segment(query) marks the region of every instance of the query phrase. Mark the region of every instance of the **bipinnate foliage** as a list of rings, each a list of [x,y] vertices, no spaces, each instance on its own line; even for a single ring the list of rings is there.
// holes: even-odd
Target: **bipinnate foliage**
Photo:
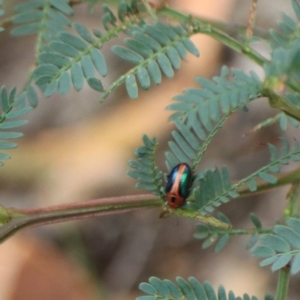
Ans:
[[[41,0],[22,4],[16,8],[17,14],[13,20],[18,26],[11,31],[13,35],[20,36],[38,32],[37,67],[33,73],[35,83],[43,92],[47,98],[57,91],[62,95],[67,95],[72,85],[76,91],[80,91],[86,81],[91,88],[102,93],[101,99],[105,99],[112,91],[125,82],[129,97],[135,99],[138,95],[138,88],[136,78],[138,78],[141,88],[149,89],[151,85],[150,78],[154,84],[162,83],[162,72],[169,78],[174,77],[174,71],[180,68],[181,60],[185,58],[188,51],[198,56],[198,50],[188,38],[193,32],[182,26],[174,26],[157,22],[153,24],[146,23],[143,18],[144,14],[135,0],[130,5],[122,1],[120,5],[116,16],[107,5],[103,6],[104,14],[101,21],[105,31],[95,30],[91,33],[89,29],[82,24],[70,22],[67,16],[73,14],[73,10],[66,0]],[[121,77],[105,90],[100,77],[107,76],[107,64],[101,50],[103,45],[122,33],[130,37],[123,40],[128,47],[117,45],[112,46],[112,50],[118,57],[137,65]],[[71,25],[77,34],[71,33],[66,29]]]
[[[154,299],[169,300],[169,299],[178,300],[190,299],[197,300],[258,300],[258,298],[254,296],[249,296],[248,294],[244,294],[243,297],[235,296],[233,291],[226,292],[225,288],[221,284],[216,291],[208,281],[206,281],[201,284],[195,277],[189,277],[187,281],[181,277],[176,277],[176,283],[166,279],[162,280],[156,277],[149,277],[149,283],[141,283],[139,287],[148,296],[141,296],[135,299],[140,300],[156,300]],[[271,296],[267,295],[264,300],[272,300],[275,299]]]
[[[211,82],[207,79],[203,80],[204,90],[207,93],[214,91],[220,97],[215,97],[216,101],[208,107],[208,101],[201,101],[206,100],[200,90],[190,89],[186,91],[185,96],[190,92],[192,93],[190,97],[182,97],[175,96],[176,100],[180,99],[182,104],[180,107],[181,111],[171,117],[173,119],[178,130],[172,132],[175,141],[169,141],[169,146],[173,152],[166,152],[166,163],[169,170],[181,161],[192,165],[192,169],[195,171],[199,164],[202,156],[214,136],[220,129],[222,124],[227,120],[228,116],[240,107],[244,107],[246,103],[252,100],[254,96],[260,94],[256,77],[248,77],[241,72],[234,72],[239,75],[237,81],[241,84],[232,86],[232,90],[226,93],[229,89],[222,77],[214,78],[215,82]],[[256,180],[259,178],[271,184],[277,183],[277,177],[273,175],[279,172],[282,165],[285,165],[292,161],[296,162],[300,160],[300,145],[297,141],[292,148],[286,139],[282,139],[283,145],[279,151],[274,145],[268,144],[270,155],[270,163],[236,183],[232,185],[228,170],[225,166],[220,169],[209,169],[199,174],[195,174],[193,186],[191,194],[194,198],[191,202],[190,209],[197,210],[202,214],[212,211],[217,207],[239,196],[237,189],[244,185],[248,185],[249,191],[253,192],[257,190]],[[129,171],[129,175],[135,178],[139,181],[137,188],[145,187],[156,195],[164,188],[159,185],[155,186],[155,182],[160,183],[161,179],[157,181],[155,173],[149,173],[149,166],[155,165],[152,142],[144,145],[142,152],[136,151],[135,155],[139,161],[143,160],[143,169],[141,168],[136,172]],[[240,79],[249,79],[249,84],[248,89],[239,87],[245,82]],[[207,116],[213,115],[213,120],[207,117],[202,117],[201,111],[207,111]],[[137,168],[134,162],[130,160],[129,164],[135,168]],[[228,74],[227,68],[223,68],[222,73]],[[216,81],[224,83],[217,85],[215,83]],[[189,101],[198,104],[192,106]],[[148,137],[144,137],[144,143],[145,139],[151,141]],[[256,82],[251,85],[252,80]],[[229,102],[233,99],[233,104]],[[217,123],[214,127],[213,123]]]
[[[0,91],[1,114],[0,119],[0,164],[11,156],[1,151],[16,147],[17,143],[9,141],[23,135],[14,129],[28,122],[19,118],[37,106],[39,92],[45,97],[50,97],[56,92],[60,95],[67,95],[72,88],[80,92],[86,84],[99,93],[99,100],[103,101],[116,89],[124,84],[129,97],[135,99],[139,97],[139,87],[146,91],[153,85],[161,84],[165,78],[172,79],[180,68],[188,53],[198,57],[201,53],[189,39],[193,34],[204,33],[216,39],[235,51],[242,53],[264,69],[264,79],[259,78],[256,73],[222,67],[219,75],[211,79],[196,77],[197,88],[187,88],[180,94],[173,97],[174,102],[166,107],[172,112],[170,120],[174,125],[165,155],[166,171],[162,172],[155,162],[158,140],[143,134],[143,145],[134,152],[135,160],[129,160],[130,169],[127,173],[137,181],[136,187],[145,189],[162,200],[163,210],[183,216],[199,218],[204,224],[198,225],[195,238],[204,240],[201,248],[207,248],[215,244],[214,252],[222,250],[232,236],[250,235],[246,248],[251,249],[254,256],[264,258],[260,266],[270,265],[273,272],[291,266],[291,274],[300,272],[300,221],[292,210],[286,210],[290,213],[283,224],[276,223],[272,228],[263,228],[262,223],[255,214],[249,214],[254,227],[247,229],[235,229],[228,218],[220,212],[216,213],[217,220],[208,215],[224,204],[239,197],[242,192],[248,194],[258,191],[262,183],[268,187],[275,187],[280,179],[281,166],[300,161],[300,145],[297,140],[292,142],[282,137],[277,145],[267,144],[270,155],[270,162],[244,178],[232,182],[227,166],[215,166],[199,171],[200,163],[211,142],[232,114],[238,111],[246,113],[248,104],[263,97],[268,97],[270,106],[281,110],[276,116],[263,121],[254,128],[252,132],[278,122],[282,130],[286,130],[288,121],[297,128],[300,118],[300,40],[299,36],[300,4],[295,0],[291,1],[297,20],[283,14],[277,30],[271,29],[267,43],[270,47],[269,60],[252,49],[252,41],[262,38],[258,36],[236,39],[227,33],[224,24],[211,23],[200,18],[187,15],[166,6],[153,8],[144,1],[120,2],[115,13],[106,3],[102,7],[102,18],[98,27],[92,30],[75,20],[73,6],[78,3],[65,0],[31,0],[17,6],[11,20],[14,24],[11,34],[16,37],[36,34],[34,67],[29,74],[24,87],[18,95],[16,87],[9,89],[3,85]],[[200,283],[191,276],[187,281],[180,277],[176,278],[176,283],[151,277],[148,283],[142,283],[139,288],[148,295],[137,298],[141,300],[159,299],[242,300],[257,299],[246,294],[242,297],[236,297],[231,290],[228,294],[222,286],[215,291],[208,282]],[[169,209],[165,201],[165,183],[171,170],[180,163],[186,163],[191,167],[193,178],[187,201],[180,209]],[[103,54],[109,51],[117,58],[128,63],[128,70],[106,86],[103,80],[110,71],[109,62]],[[123,40],[120,45],[115,43],[110,49],[105,49],[108,43],[121,36]],[[170,22],[166,19],[159,19],[160,14],[174,19],[178,22]],[[94,5],[98,0],[91,0],[89,4]],[[272,296],[266,296],[264,300],[272,300]],[[295,178],[288,183],[296,184]],[[5,13],[0,8],[0,16]]]
[[[280,145],[267,144],[270,155],[270,162],[256,171],[244,178],[235,182],[231,181],[229,171],[226,167],[215,167],[197,173],[199,164],[212,139],[232,114],[239,110],[247,111],[247,103],[262,97],[268,97],[271,106],[278,108],[283,112],[257,126],[261,128],[279,122],[282,130],[286,129],[288,120],[293,126],[298,127],[299,117],[299,60],[300,46],[298,34],[300,25],[284,14],[283,19],[279,24],[280,32],[271,30],[271,59],[263,63],[266,78],[262,80],[253,72],[247,74],[240,70],[230,70],[224,65],[219,76],[215,76],[212,80],[198,77],[196,81],[201,88],[188,88],[181,94],[174,97],[174,102],[166,108],[173,111],[170,119],[175,127],[172,133],[172,140],[168,142],[169,150],[165,152],[166,160],[166,168],[168,172],[179,163],[186,163],[190,165],[194,173],[193,183],[187,203],[181,208],[188,211],[197,211],[203,215],[211,213],[217,208],[235,198],[239,197],[239,190],[247,188],[250,193],[258,190],[258,183],[264,182],[270,185],[276,185],[281,166],[300,161],[300,145],[298,141],[291,143],[286,138],[280,138]],[[271,265],[271,270],[276,271],[291,265],[291,274],[297,274],[300,268],[299,240],[300,242],[299,219],[295,218],[290,218],[286,220],[287,225],[276,224],[273,228],[263,228],[262,223],[256,215],[251,212],[250,217],[254,227],[246,229],[226,229],[204,223],[197,226],[198,231],[195,238],[204,240],[201,248],[207,248],[214,245],[214,251],[219,252],[228,242],[232,236],[249,235],[249,239],[246,246],[247,250],[255,247],[252,251],[253,255],[265,259],[259,264],[262,266]],[[184,281],[177,282],[176,291],[173,282],[174,294],[169,280],[162,280],[151,277],[149,283],[141,285],[141,290],[150,295],[137,298],[140,299],[223,299],[220,295],[207,296],[205,293],[198,297],[190,282]],[[165,200],[163,193],[164,185],[155,186],[154,173],[152,179],[147,165],[155,166],[156,174],[158,169],[155,165],[155,157],[150,149],[135,154],[140,163],[142,159],[145,163],[139,166],[132,160],[129,164],[134,168],[138,168],[140,172],[129,171],[129,175],[138,180],[137,187],[147,186],[146,182],[150,183],[148,190]],[[229,219],[221,213],[217,213],[216,218],[222,222],[232,225]],[[300,6],[296,1],[292,1],[297,16],[300,21]],[[236,299],[231,294],[228,299]],[[246,294],[243,299],[251,299]],[[152,154],[145,158],[147,152]],[[273,299],[270,295],[265,299]],[[157,182],[161,182],[161,176]],[[228,297],[224,294],[224,300]],[[167,178],[166,172],[163,177]],[[259,242],[259,246],[254,246]],[[204,291],[204,286],[200,285]]]
[[[81,91],[85,83],[95,90],[101,93],[100,100],[103,100],[119,86],[125,84],[129,96],[134,99],[138,97],[138,90],[137,79],[142,89],[149,89],[152,84],[161,84],[164,75],[170,78],[175,75],[174,71],[179,69],[188,52],[198,56],[200,52],[188,38],[193,34],[193,29],[185,24],[172,25],[155,21],[150,23],[145,21],[148,14],[144,6],[138,1],[133,0],[131,3],[121,2],[116,15],[105,3],[103,7],[103,14],[100,28],[92,31],[81,23],[73,22],[71,18],[74,13],[73,9],[68,0],[30,0],[15,7],[15,16],[11,19],[15,26],[11,31],[12,35],[16,37],[32,34],[37,34],[35,47],[36,55],[36,66],[30,75],[30,79],[20,95],[26,95],[29,101],[28,111],[37,105],[37,94],[33,83],[43,92],[44,96],[49,97],[56,92],[65,96],[73,86],[76,91]],[[106,43],[120,36],[127,36],[124,40],[126,47],[122,45],[113,45],[112,52],[120,58],[136,65],[105,89],[102,83],[102,78],[106,76],[108,72],[107,62],[101,49]],[[0,121],[4,122],[8,113],[12,109],[5,106],[6,87],[2,91],[2,117]],[[4,133],[0,136],[6,139],[19,137],[16,135]],[[18,145],[3,143],[1,149],[10,148]],[[1,159],[9,158],[8,154],[2,154]],[[15,88],[9,99],[11,105]],[[1,9],[0,14],[5,14]]]

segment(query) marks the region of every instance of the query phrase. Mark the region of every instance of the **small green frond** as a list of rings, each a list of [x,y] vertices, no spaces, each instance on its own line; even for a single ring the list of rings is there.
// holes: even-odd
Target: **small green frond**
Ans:
[[[72,83],[76,91],[80,91],[83,87],[85,81],[94,89],[101,92],[103,91],[102,81],[94,76],[94,71],[98,72],[102,76],[106,76],[107,70],[105,59],[98,47],[103,43],[100,37],[92,46],[86,43],[89,38],[87,29],[81,25],[75,23],[74,26],[81,37],[69,33],[63,32],[58,34],[58,38],[62,41],[55,40],[57,41],[50,42],[48,52],[42,52],[38,58],[39,64],[33,73],[35,82],[42,90],[45,96],[49,97],[51,95],[57,90],[62,96],[69,92]]]
[[[255,172],[232,186],[232,191],[234,191],[244,184],[248,184],[249,190],[252,191],[256,191],[257,188],[256,183],[256,178],[260,177],[262,179],[268,183],[273,184],[277,183],[277,177],[269,173],[278,173],[280,170],[280,166],[288,164],[291,162],[296,162],[300,160],[300,151],[299,146],[300,148],[299,142],[295,143],[293,148],[291,150],[289,143],[286,139],[281,139],[284,145],[278,152],[274,145],[268,144],[271,156],[270,163]]]
[[[197,77],[195,81],[203,87],[201,88],[190,88],[185,90],[183,94],[175,96],[173,99],[177,102],[168,106],[166,109],[180,111],[176,113],[182,121],[186,121],[189,117],[190,112],[193,111],[199,114],[200,121],[203,127],[209,131],[211,128],[211,122],[217,122],[226,114],[231,113],[237,109],[244,106],[249,102],[259,97],[262,92],[262,84],[255,73],[251,73],[250,76],[245,74],[239,70],[232,71],[233,77],[231,75],[227,67],[223,66],[220,77],[213,77],[212,81],[205,78]],[[176,106],[181,103],[180,109]]]
[[[128,162],[129,166],[135,169],[127,171],[128,175],[139,181],[136,186],[140,188],[144,188],[152,192],[154,195],[162,197],[164,196],[161,190],[163,175],[161,171],[159,171],[155,164],[154,158],[155,150],[157,143],[155,138],[151,139],[145,135],[143,137],[144,146],[137,148],[134,155],[138,161],[132,160]]]
[[[168,25],[157,22],[152,25],[145,23],[137,29],[127,30],[127,34],[131,34],[132,38],[125,38],[125,44],[129,47],[117,46],[113,46],[112,51],[120,58],[136,65],[124,75],[119,78],[116,82],[112,84],[102,96],[101,99],[105,99],[112,91],[122,84],[126,83],[128,94],[131,98],[135,99],[138,95],[138,90],[136,86],[134,89],[134,93],[127,87],[128,79],[129,78],[133,79],[142,68],[145,81],[140,80],[140,86],[144,89],[149,89],[150,85],[149,77],[155,85],[161,83],[162,77],[162,72],[166,77],[170,78],[174,77],[174,70],[180,69],[181,59],[185,58],[187,51],[199,57],[199,53],[194,45],[188,38],[192,33],[192,32],[183,28],[184,27]],[[185,53],[178,51],[178,44],[185,49]],[[148,74],[146,77],[146,71]]]
[[[15,128],[26,124],[27,120],[22,119],[18,120],[11,120],[22,116],[32,110],[37,104],[37,96],[33,87],[32,86],[28,86],[26,91],[25,91],[16,97],[16,87],[8,91],[5,86],[2,86],[0,90],[0,150],[11,149],[17,147],[17,144],[13,142],[7,141],[8,140],[19,138],[23,136],[22,132],[10,131],[10,130]],[[3,163],[2,160],[10,159],[10,155],[0,152],[0,164],[2,167]],[[29,104],[29,106],[26,102],[26,97]]]
[[[169,142],[169,145],[174,155],[171,155],[170,152],[166,152],[167,162],[167,166],[169,170],[173,168],[176,163],[185,162],[192,166],[193,171],[196,169],[203,155],[212,139],[222,126],[227,119],[229,115],[242,106],[244,106],[250,101],[257,98],[261,94],[262,88],[262,84],[257,78],[255,74],[247,75],[237,70],[233,71],[234,78],[230,79],[230,74],[229,69],[223,66],[220,77],[214,77],[213,81],[203,78],[196,78],[197,83],[201,84],[201,89],[190,88],[185,90],[183,94],[178,95],[173,98],[177,102],[168,106],[167,109],[177,111],[169,118],[176,124],[177,130],[172,132],[175,142]]]
[[[144,282],[139,285],[139,289],[148,296],[141,296],[136,298],[136,300],[145,300],[154,299],[167,300],[171,299],[178,300],[188,299],[203,300],[250,300],[250,299],[254,300],[258,299],[254,296],[250,297],[248,294],[244,294],[243,298],[239,297],[235,297],[233,291],[226,292],[225,288],[221,285],[215,290],[211,284],[207,281],[205,281],[201,284],[195,277],[189,277],[187,281],[181,277],[176,277],[176,282],[174,283],[169,280],[165,279],[162,280],[156,277],[149,277],[149,283],[144,283]]]
[[[189,119],[185,122],[178,118],[172,118],[178,130],[172,132],[174,140],[169,142],[169,146],[174,155],[175,156],[171,156],[169,151],[165,153],[167,160],[167,166],[169,170],[173,168],[176,164],[181,162],[185,162],[191,165],[193,171],[195,171],[200,161],[208,146],[212,139],[222,126],[227,119],[229,115],[224,115],[217,123],[211,124],[210,131],[204,129],[204,125],[200,122],[198,113],[197,115],[192,111],[189,115]],[[170,157],[176,157],[176,160],[169,160]]]
[[[292,265],[291,266],[291,273],[294,274],[298,273],[300,270],[300,235],[298,226],[300,223],[299,219],[291,218],[287,220],[288,226],[282,225],[275,225],[273,234],[264,235],[259,239],[260,245],[256,247],[252,250],[252,253],[255,257],[264,258],[259,265],[264,266],[271,265],[272,271],[276,271],[282,268],[288,264]]]
[[[252,222],[257,229],[261,229],[262,227],[261,221],[259,219],[254,213],[251,213],[250,216],[250,218]]]
[[[76,33],[65,32],[64,28],[55,30],[56,35],[52,38],[48,38],[45,42],[41,42],[41,45],[38,57],[38,65],[33,73],[33,77],[36,84],[43,92],[46,97],[50,96],[57,90],[62,96],[69,92],[72,84],[77,92],[83,88],[85,82],[94,89],[100,92],[105,92],[101,80],[94,75],[95,71],[102,77],[107,76],[107,70],[106,61],[100,49],[103,44],[116,37],[122,32],[126,32],[142,21],[139,18],[139,11],[133,11],[132,6],[127,5],[126,12],[122,7],[122,20],[117,18],[107,5],[103,5],[106,32],[102,33],[98,30],[94,30],[92,34],[83,24],[75,23],[71,24]],[[54,8],[60,11],[54,15],[65,13],[67,15],[67,8],[64,2],[48,0],[33,8],[35,14],[44,10],[47,11],[41,15],[48,17],[46,12],[53,16],[53,12]],[[132,50],[119,46],[114,46],[113,51],[124,58],[138,62],[143,58],[138,54]],[[135,73],[123,77],[123,82],[127,81],[127,89],[134,98],[137,93],[137,88],[133,89],[133,81],[135,81]],[[138,78],[144,88],[150,88],[149,79],[145,75],[146,68],[139,70]],[[71,23],[66,24],[61,17],[61,22],[65,27]],[[45,6],[48,2],[48,7]]]

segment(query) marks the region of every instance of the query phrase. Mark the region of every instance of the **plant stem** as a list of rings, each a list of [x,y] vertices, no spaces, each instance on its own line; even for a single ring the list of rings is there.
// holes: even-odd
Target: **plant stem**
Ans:
[[[278,281],[276,295],[276,300],[285,300],[287,296],[289,284],[290,272],[290,267],[291,266],[287,265],[279,271]]]
[[[269,61],[268,60],[252,49],[248,46],[231,37],[225,32],[218,28],[213,26],[211,22],[203,20],[201,18],[182,13],[170,7],[164,7],[160,8],[159,13],[161,14],[170,17],[179,21],[186,21],[194,26],[194,33],[204,33],[214,38],[235,51],[239,53],[243,53],[247,57],[255,62],[261,66]]]
[[[99,199],[76,203],[73,203],[62,205],[29,210],[25,209],[3,208],[5,207],[0,206],[0,243],[19,230],[26,227],[34,225],[40,225],[60,222],[68,220],[76,220],[84,218],[117,213],[123,213],[128,211],[132,211],[140,209],[159,207],[162,205],[162,200],[150,194],[144,195],[134,195]]]

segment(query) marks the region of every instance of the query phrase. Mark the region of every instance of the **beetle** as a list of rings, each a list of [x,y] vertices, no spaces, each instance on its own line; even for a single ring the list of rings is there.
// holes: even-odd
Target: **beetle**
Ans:
[[[192,183],[192,170],[188,164],[184,163],[180,163],[173,168],[168,177],[168,180],[165,189],[167,203],[169,207],[175,209],[180,207],[184,204],[186,199],[189,195],[190,190]]]

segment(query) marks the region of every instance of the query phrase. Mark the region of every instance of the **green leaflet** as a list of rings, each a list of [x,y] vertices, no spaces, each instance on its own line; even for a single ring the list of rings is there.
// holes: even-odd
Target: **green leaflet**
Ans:
[[[35,11],[26,11],[17,15],[13,18],[13,23],[17,24],[21,24],[23,23],[35,21],[40,19],[43,12],[34,10]]]
[[[66,44],[71,46],[80,51],[81,51],[85,50],[87,46],[85,42],[83,40],[76,36],[67,32],[61,32],[63,33],[59,33],[58,36],[59,39]]]
[[[11,33],[12,35],[17,37],[20,36],[29,35],[36,32],[37,31],[39,27],[39,23],[37,22],[29,24],[19,26],[11,31]]]
[[[32,85],[29,85],[27,88],[27,98],[30,106],[33,108],[37,107],[38,103],[38,97],[36,92]]]
[[[71,87],[71,81],[69,73],[65,72],[66,73],[61,73],[63,74],[59,77],[58,84],[58,92],[62,95],[66,95],[69,91]]]
[[[104,56],[103,55],[100,50],[96,49],[92,49],[94,50],[91,50],[91,58],[95,68],[101,76],[105,77],[107,74],[107,68]]]
[[[168,57],[164,54],[159,54],[157,60],[158,63],[163,72],[168,78],[172,78],[174,77],[174,73],[171,62],[170,61]]]
[[[0,129],[9,129],[21,126],[26,124],[29,122],[26,120],[17,120],[13,121],[7,121],[5,122],[0,124]]]
[[[150,56],[154,53],[152,49],[145,44],[144,44],[140,41],[133,39],[126,38],[124,41],[129,48],[136,53],[137,53],[143,57],[146,58]]]
[[[89,43],[94,43],[95,41],[95,40],[92,36],[87,28],[83,25],[79,23],[73,23],[73,26],[76,31],[81,37],[84,40]]]
[[[86,55],[82,57],[81,61],[81,65],[84,76],[86,79],[89,78],[94,77],[94,65],[89,55]]]
[[[137,76],[140,84],[143,89],[145,90],[149,89],[150,85],[151,85],[150,78],[150,77],[147,71],[144,67],[139,67],[137,71]]]
[[[104,89],[101,82],[98,78],[88,78],[87,81],[90,87],[97,91],[102,92],[104,91]]]
[[[148,65],[148,69],[149,75],[154,84],[160,84],[162,80],[162,77],[161,72],[158,65],[156,61],[150,61]]]
[[[82,69],[78,62],[77,64],[73,64],[71,68],[71,78],[74,88],[76,91],[80,91],[83,87],[84,83],[84,77]]]
[[[131,99],[136,99],[138,96],[138,88],[136,80],[134,75],[130,74],[131,75],[126,76],[126,82],[125,80],[126,89],[128,94]]]
[[[111,50],[121,58],[130,62],[137,64],[143,61],[144,60],[142,56],[135,52],[131,50],[121,46],[113,46]]]

